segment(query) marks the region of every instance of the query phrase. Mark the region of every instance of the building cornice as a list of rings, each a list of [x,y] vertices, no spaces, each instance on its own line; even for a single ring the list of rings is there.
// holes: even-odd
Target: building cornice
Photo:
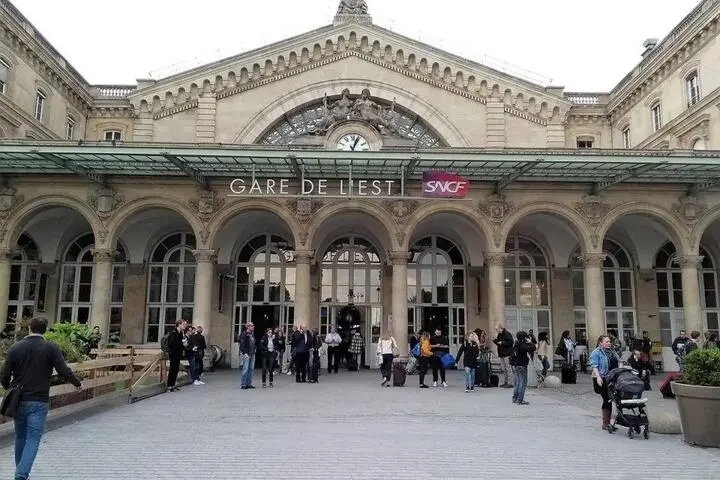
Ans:
[[[698,5],[670,34],[647,55],[639,65],[622,80],[611,92],[611,97],[608,107],[608,113],[615,115],[623,115],[643,98],[647,93],[684,64],[684,60],[697,52],[716,36],[718,32],[718,22],[720,18],[720,0],[711,0]]]

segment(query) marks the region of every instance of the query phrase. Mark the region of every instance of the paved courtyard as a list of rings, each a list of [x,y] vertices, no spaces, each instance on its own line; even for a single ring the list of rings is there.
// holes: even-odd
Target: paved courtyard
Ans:
[[[598,397],[588,397],[587,405],[574,403],[584,395],[528,390],[529,407],[510,404],[510,390],[490,389],[464,394],[460,372],[449,373],[450,388],[417,390],[417,377],[409,376],[406,388],[379,388],[377,374],[369,372],[323,375],[319,385],[295,384],[293,377],[281,376],[274,389],[240,391],[236,372],[207,374],[207,386],[183,388],[180,392],[160,395],[132,405],[119,407],[47,433],[32,475],[32,480],[203,479],[414,479],[476,479],[481,478],[576,479],[682,479],[717,478],[720,471],[720,451],[688,447],[679,436],[651,435],[650,440],[630,439],[621,432],[612,436],[599,429]],[[0,451],[0,479],[12,478],[12,447]]]

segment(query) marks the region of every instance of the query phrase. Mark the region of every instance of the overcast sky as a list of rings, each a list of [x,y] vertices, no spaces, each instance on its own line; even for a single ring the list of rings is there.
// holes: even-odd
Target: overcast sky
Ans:
[[[640,61],[644,40],[651,37],[662,38],[698,4],[698,0],[516,0],[491,1],[469,0],[442,2],[431,0],[366,0],[374,23],[404,35],[467,58],[516,71],[526,71],[540,83],[552,81],[553,85],[566,87],[566,91],[608,91]],[[127,0],[112,2],[100,0],[11,0],[36,27],[87,80],[94,84],[134,84],[137,78],[160,77],[278,41],[331,23],[339,0],[222,0],[206,1],[172,0]]]

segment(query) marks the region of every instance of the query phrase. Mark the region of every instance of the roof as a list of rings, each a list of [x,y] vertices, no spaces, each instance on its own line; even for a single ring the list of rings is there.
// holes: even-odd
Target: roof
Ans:
[[[243,146],[215,144],[199,145],[174,144],[111,143],[33,142],[0,142],[0,175],[78,175],[104,185],[113,177],[188,177],[205,186],[210,179],[247,177],[268,178],[335,178],[420,180],[425,171],[442,171],[456,173],[474,182],[493,184],[500,191],[513,182],[554,182],[591,184],[595,192],[623,182],[683,185],[696,192],[720,185],[720,151],[560,149],[556,150],[530,149],[430,149],[424,150],[390,149],[374,152],[347,152],[296,147]]]

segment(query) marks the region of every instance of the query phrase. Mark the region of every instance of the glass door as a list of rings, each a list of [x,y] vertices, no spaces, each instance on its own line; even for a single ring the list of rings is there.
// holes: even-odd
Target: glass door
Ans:
[[[454,307],[452,312],[451,323],[448,336],[450,345],[450,353],[454,356],[456,356],[461,344],[463,343],[466,332],[465,313],[465,308],[461,307]]]

